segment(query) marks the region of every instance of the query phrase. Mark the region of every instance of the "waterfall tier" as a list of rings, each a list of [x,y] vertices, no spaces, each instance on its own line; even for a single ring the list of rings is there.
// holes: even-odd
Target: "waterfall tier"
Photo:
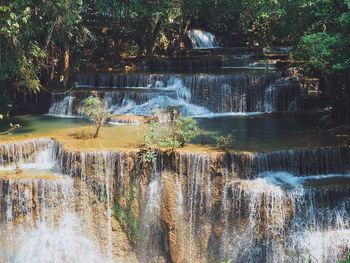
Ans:
[[[44,240],[58,247],[56,238],[43,236],[47,231],[58,231],[56,236],[65,233],[83,240],[84,248],[90,251],[82,256],[93,258],[100,253],[108,258],[108,252],[119,247],[109,238],[99,242],[94,233],[86,234],[84,226],[91,216],[103,213],[106,226],[111,224],[113,214],[134,244],[141,263],[153,260],[168,260],[172,262],[210,262],[231,259],[236,262],[299,262],[309,258],[316,262],[335,262],[342,257],[350,246],[350,203],[349,146],[344,146],[280,151],[265,153],[240,154],[158,153],[155,168],[149,163],[143,162],[139,152],[98,151],[82,152],[66,150],[58,143],[52,140],[39,140],[1,144],[1,160],[10,160],[3,163],[3,169],[10,167],[14,162],[24,165],[31,162],[36,163],[39,155],[49,149],[61,174],[66,174],[73,177],[61,176],[55,180],[33,179],[21,181],[16,179],[1,179],[3,197],[1,201],[2,220],[6,229],[17,229],[13,221],[26,217],[39,226],[35,232],[23,232],[34,243]],[[93,207],[89,200],[90,194],[106,205],[107,209],[90,211],[81,202]],[[29,250],[19,241],[18,246],[10,246],[6,253],[19,257]],[[24,146],[41,148],[38,155],[35,151],[21,152]],[[105,236],[113,239],[108,227],[104,227]],[[16,240],[18,232],[11,231],[10,239]],[[63,246],[64,251],[71,256],[75,253]],[[43,214],[51,220],[42,221]],[[73,223],[85,219],[84,224]],[[15,158],[9,156],[15,154]]]
[[[292,78],[279,77],[279,73],[259,74],[252,74],[244,73],[216,75],[212,74],[196,74],[192,75],[178,74],[131,74],[117,75],[106,73],[86,74],[77,75],[78,84],[76,90],[63,94],[53,94],[49,114],[63,116],[75,116],[81,114],[82,106],[82,101],[94,92],[104,99],[106,104],[112,113],[119,114],[149,115],[158,109],[178,108],[184,115],[201,116],[213,113],[258,112],[268,112],[296,110],[298,106],[297,101],[300,91],[299,82]]]
[[[193,48],[197,49],[202,48],[214,48],[219,47],[214,35],[209,32],[197,29],[193,29],[188,31],[188,35],[192,43]]]
[[[0,262],[49,262],[53,259],[58,262],[137,262],[136,257],[131,251],[127,237],[120,227],[119,223],[112,216],[112,192],[110,177],[103,175],[103,189],[95,189],[83,178],[77,177],[73,178],[61,172],[59,160],[65,155],[62,146],[52,139],[39,139],[37,140],[1,144],[0,185],[0,244]]]

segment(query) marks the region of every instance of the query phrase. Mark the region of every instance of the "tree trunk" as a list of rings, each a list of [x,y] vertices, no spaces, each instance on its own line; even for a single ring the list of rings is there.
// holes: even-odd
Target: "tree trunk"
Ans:
[[[160,17],[157,22],[153,31],[152,36],[150,40],[147,44],[146,54],[147,56],[151,56],[153,53],[155,46],[156,41],[159,35],[163,21],[163,19],[164,18]]]
[[[63,71],[63,78],[64,76],[63,83],[64,87],[67,87],[68,85],[69,76],[70,66],[70,61],[69,63],[70,57],[69,48],[66,48],[64,52]]]
[[[137,56],[139,58],[141,58],[143,54],[146,44],[147,40],[149,39],[149,35],[151,30],[151,24],[147,19],[143,19],[143,22],[145,26],[145,31],[143,35],[140,40],[138,53]]]
[[[187,33],[189,25],[190,25],[190,21],[188,20],[187,20],[184,25],[183,28],[181,25],[179,33],[179,37],[178,41],[176,45],[176,53],[179,54],[180,52],[181,44],[186,33]]]
[[[97,127],[94,135],[93,138],[97,138],[99,134],[99,131],[102,125],[98,125]]]

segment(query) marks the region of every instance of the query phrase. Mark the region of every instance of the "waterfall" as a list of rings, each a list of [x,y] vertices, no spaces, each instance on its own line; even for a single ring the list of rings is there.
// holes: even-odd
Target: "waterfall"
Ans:
[[[122,183],[114,178],[114,171],[123,174],[123,170],[116,170],[122,166],[122,155],[112,154],[108,152],[80,154],[73,152],[66,152],[63,147],[54,140],[46,139],[0,144],[0,158],[1,162],[0,177],[0,242],[0,262],[45,262],[51,259],[60,262],[137,262],[135,256],[131,251],[126,235],[121,230],[116,220],[113,216],[112,207],[114,200],[115,183]],[[96,164],[92,170],[89,165],[91,161],[91,157]],[[14,164],[18,165],[22,171],[16,173]],[[63,171],[67,171],[72,175],[81,175],[73,177],[64,174]],[[77,166],[77,159],[82,164]]]
[[[253,157],[251,167],[255,172],[255,174],[267,171],[286,171],[298,175],[326,174],[333,173],[343,173],[348,166],[349,159],[349,148],[345,146],[325,147],[310,149],[298,149],[284,150],[265,153],[259,153]]]
[[[309,260],[316,262],[336,262],[344,253],[349,245],[350,237],[349,233],[350,219],[348,211],[349,207],[349,188],[340,185],[326,188],[316,188],[300,183],[296,185],[286,184],[280,180],[270,180],[275,174],[268,173],[257,179],[234,182],[227,191],[231,191],[232,199],[227,201],[229,209],[222,212],[227,213],[231,223],[225,226],[225,231],[231,239],[226,239],[221,244],[223,258],[231,258],[237,262],[254,262],[258,261],[277,262],[285,262]],[[285,180],[295,182],[294,176],[290,174],[277,175]],[[318,176],[316,182],[322,181],[322,176]],[[227,244],[232,244],[232,249],[227,249]]]
[[[193,29],[188,31],[188,35],[191,40],[193,47],[193,48],[197,49],[202,48],[214,48],[219,47],[214,35],[208,32],[201,30],[197,29]]]
[[[8,170],[15,169],[16,164],[25,169],[36,168],[45,169],[49,169],[53,167],[56,161],[56,156],[58,149],[58,144],[54,141],[50,139],[39,139],[35,140],[28,140],[20,142],[6,143],[0,144],[0,170]]]
[[[72,117],[74,116],[73,112],[73,108],[75,99],[74,95],[71,91],[65,95],[59,94],[55,94],[52,96],[52,100],[51,105],[49,110],[49,114],[52,115],[63,117]]]
[[[18,262],[45,262],[50,259],[54,259],[58,262],[107,262],[103,255],[98,243],[94,240],[92,230],[88,228],[92,223],[89,213],[89,208],[85,206],[83,211],[76,212],[75,207],[81,202],[76,194],[73,179],[66,177],[57,176],[57,179],[15,179],[5,180],[1,179],[2,200],[5,211],[1,218],[1,239],[4,244],[5,251],[0,254],[1,261]]]
[[[342,257],[350,247],[350,227],[349,206],[350,174],[332,174],[332,172],[344,172],[344,168],[348,167],[349,149],[345,148],[321,148],[313,150],[285,151],[253,155],[212,156],[203,154],[182,154],[163,160],[164,169],[172,171],[172,177],[183,179],[186,187],[181,189],[182,195],[187,197],[180,210],[184,214],[182,224],[187,225],[188,231],[183,233],[182,239],[187,240],[186,262],[206,262],[207,258],[226,260],[230,258],[234,262],[298,262],[311,259],[316,262],[335,262]],[[246,179],[246,172],[258,178]],[[181,251],[181,246],[178,242],[175,247]],[[169,201],[163,201],[165,206],[169,206]],[[279,170],[296,172],[297,175]],[[271,172],[259,172],[259,171],[276,170]],[[174,183],[173,188],[177,187],[178,183]],[[259,164],[261,158],[266,160]]]
[[[114,204],[118,202],[135,212],[138,238],[135,245],[141,261],[148,262],[156,258],[173,262],[210,262],[230,259],[234,262],[299,262],[311,260],[315,262],[335,262],[343,257],[350,248],[350,185],[349,146],[344,146],[289,150],[260,153],[188,153],[184,152],[160,153],[156,167],[149,169],[141,163],[139,152],[97,151],[82,152],[64,149],[63,145],[49,138],[28,141],[0,144],[0,208],[0,239],[1,243],[0,254],[1,262],[26,262],[25,255],[31,255],[30,259],[43,260],[48,257],[60,258],[65,254],[67,262],[108,262],[136,260],[115,217]],[[12,176],[15,163],[20,164],[24,174]],[[46,162],[55,162],[50,166],[45,166]],[[36,176],[30,176],[34,168]],[[134,196],[130,200],[130,188]],[[126,231],[132,231],[124,225]]]
[[[300,93],[300,86],[298,81],[293,78],[285,77],[279,77],[279,73],[271,72],[267,74],[243,73],[229,74],[194,74],[190,75],[182,74],[126,74],[94,73],[80,73],[78,79],[80,81],[78,90],[74,90],[64,95],[60,94],[53,94],[49,114],[60,116],[79,116],[82,112],[82,101],[93,93],[97,93],[105,102],[111,113],[120,114],[150,115],[157,109],[178,108],[184,115],[197,116],[203,116],[215,113],[260,112],[268,112],[296,110],[298,106],[297,99]],[[83,77],[88,74],[89,78]]]
[[[148,187],[146,195],[144,212],[142,212],[141,219],[141,230],[140,230],[142,234],[140,247],[142,252],[141,253],[143,257],[141,261],[146,263],[153,261],[158,261],[158,258],[162,256],[160,253],[162,249],[158,249],[162,246],[161,228],[160,223],[160,206],[162,197],[161,192],[162,189],[161,184],[160,176],[158,173],[154,173],[151,181]]]

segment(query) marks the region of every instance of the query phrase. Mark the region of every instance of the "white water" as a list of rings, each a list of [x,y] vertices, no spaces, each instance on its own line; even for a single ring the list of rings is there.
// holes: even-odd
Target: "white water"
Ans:
[[[107,207],[97,201],[98,193],[93,193],[86,183],[78,178],[72,178],[57,172],[59,168],[57,164],[57,149],[53,140],[38,140],[14,144],[2,145],[2,150],[7,149],[9,153],[17,152],[17,163],[23,171],[11,179],[14,167],[13,162],[2,166],[2,172],[0,178],[0,262],[17,263],[29,262],[38,263],[69,263],[136,262],[136,258],[128,259],[124,255],[130,249],[124,238],[117,233],[112,233],[112,218],[113,182],[112,175],[114,171],[114,163],[122,161],[115,159],[110,159],[108,153],[101,154],[101,161],[106,165],[105,176],[100,177],[106,181],[102,183],[105,187],[106,201]],[[85,178],[85,162],[81,164],[84,172],[81,178]],[[72,158],[68,157],[67,162],[73,162]],[[27,151],[20,151],[24,147],[28,147]],[[1,159],[6,160],[6,152]],[[4,174],[8,174],[8,178],[1,177]],[[97,170],[96,176],[102,175]]]
[[[76,196],[76,190],[73,179],[66,176],[59,176],[55,179],[55,174],[51,174],[52,179],[25,179],[25,171],[22,179],[11,179],[3,183],[8,184],[8,192],[3,195],[6,201],[6,220],[1,216],[1,230],[0,242],[4,245],[0,249],[0,256],[1,262],[14,262],[23,263],[27,262],[40,263],[48,262],[59,263],[65,263],[76,262],[80,263],[99,262],[109,262],[104,255],[103,250],[93,233],[92,216],[89,212],[89,208],[87,207],[80,211],[76,211],[75,207],[79,204],[82,198]],[[18,211],[16,207],[20,208]]]
[[[159,173],[154,173],[152,180],[149,185],[147,190],[145,202],[145,207],[141,217],[141,234],[142,232],[141,243],[142,257],[141,262],[147,263],[152,261],[157,262],[157,258],[161,256],[159,253],[159,247],[161,243],[160,223],[160,219],[161,207],[160,209],[162,195],[161,190],[161,179]]]
[[[219,47],[214,35],[208,32],[201,30],[197,29],[193,29],[188,31],[188,35],[191,40],[193,47],[193,48],[197,49],[202,48],[214,48]]]
[[[232,200],[223,200],[225,206],[224,213],[228,215],[234,213],[233,222],[244,217],[247,221],[246,225],[239,227],[226,222],[222,244],[222,256],[231,258],[235,261],[254,262],[260,257],[265,257],[267,262],[313,262],[335,262],[343,257],[346,250],[350,248],[350,222],[349,209],[350,201],[348,196],[349,191],[340,185],[336,185],[325,188],[314,188],[303,184],[315,181],[329,183],[337,179],[347,179],[350,184],[350,176],[336,174],[320,175],[297,177],[285,172],[262,173],[259,178],[251,180],[239,180],[227,186],[233,193]],[[338,194],[333,197],[337,200],[329,199],[334,190]],[[267,254],[263,256],[265,249]]]
[[[180,74],[149,74],[111,75],[101,73],[95,76],[99,81],[115,78],[115,82],[98,84],[95,80],[95,89],[100,89],[100,86],[110,85],[108,91],[101,89],[98,93],[104,100],[111,113],[120,114],[152,115],[156,109],[167,110],[171,108],[178,108],[184,115],[214,117],[221,114],[241,115],[248,114],[257,114],[263,112],[269,112],[293,110],[298,110],[296,98],[297,94],[297,81],[291,78],[282,78],[276,79],[279,73],[272,73],[265,75],[243,74],[224,74],[220,75],[208,74],[196,74],[192,75]],[[89,88],[83,90],[73,91],[65,95],[53,95],[51,108],[48,112],[52,115],[69,117],[82,115],[82,101],[93,92]],[[85,85],[92,86],[91,82]]]
[[[52,115],[56,115],[62,117],[62,116],[67,117],[74,117],[73,110],[73,106],[75,98],[75,97],[70,94],[69,95],[64,97],[63,100],[55,101],[53,101],[51,106],[49,110],[49,114]]]
[[[93,240],[86,236],[82,226],[84,223],[74,214],[65,214],[60,220],[57,226],[53,226],[49,223],[45,221],[39,221],[35,229],[28,231],[22,231],[19,235],[18,248],[14,257],[14,262],[23,263],[44,263],[48,262],[57,263],[68,263],[72,262],[81,263],[102,263],[107,262],[100,250],[93,241]]]
[[[0,170],[15,170],[17,166],[22,169],[52,169],[56,164],[56,158],[57,144],[53,140],[47,139],[39,139],[37,140],[20,142],[18,143],[12,143],[4,144],[0,147],[4,150],[0,158]],[[3,160],[4,156],[8,157],[12,157],[10,162]]]
[[[203,107],[195,105],[190,103],[191,99],[191,93],[189,89],[184,86],[181,80],[176,78],[172,78],[169,82],[169,86],[165,87],[163,82],[157,81],[151,86],[147,87],[152,89],[156,88],[162,91],[171,91],[175,92],[175,97],[172,97],[164,95],[156,95],[146,102],[142,104],[138,104],[134,101],[130,99],[124,99],[121,106],[115,105],[111,107],[113,114],[122,114],[145,115],[154,115],[157,111],[162,110],[167,110],[171,108],[175,108],[179,110],[182,114],[186,116],[199,115],[209,114],[211,112]]]

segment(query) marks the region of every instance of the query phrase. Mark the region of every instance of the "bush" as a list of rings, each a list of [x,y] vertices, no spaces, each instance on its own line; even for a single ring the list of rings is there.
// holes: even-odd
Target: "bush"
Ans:
[[[94,133],[93,138],[97,138],[99,133],[100,128],[104,125],[105,122],[110,116],[109,112],[104,102],[98,97],[90,96],[90,97],[84,100],[83,103],[83,115],[89,118],[93,121],[96,128],[95,132]]]
[[[145,144],[147,146],[155,144],[162,147],[171,148],[179,148],[183,147],[187,144],[193,139],[198,136],[199,132],[197,122],[192,118],[185,117],[176,113],[173,118],[172,123],[162,125],[157,121],[152,122],[147,133],[144,138]]]
[[[235,140],[234,136],[230,135],[216,135],[214,136],[213,137],[216,142],[217,146],[217,147],[225,151],[228,151],[229,147],[233,145],[235,141]]]
[[[197,124],[196,119],[183,117],[182,115],[177,116],[179,117],[175,117],[175,127],[173,127],[174,134],[175,135],[171,138],[178,143],[180,147],[182,147],[193,139],[198,136],[199,133]]]
[[[152,166],[153,167],[155,167],[157,162],[157,155],[158,155],[156,150],[145,146],[140,148],[140,153],[139,157],[140,161],[144,164],[148,164]]]
[[[346,259],[340,260],[336,262],[338,263],[350,263],[350,252],[348,252],[346,256]]]

